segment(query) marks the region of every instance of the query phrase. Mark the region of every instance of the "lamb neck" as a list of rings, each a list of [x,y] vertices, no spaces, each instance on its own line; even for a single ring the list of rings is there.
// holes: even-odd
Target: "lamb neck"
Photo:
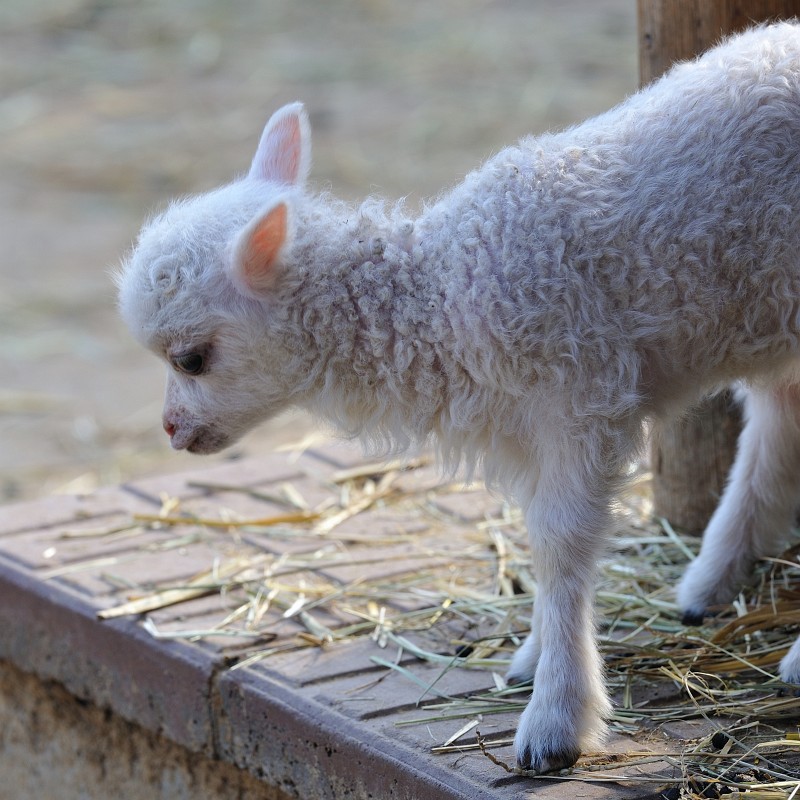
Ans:
[[[465,268],[452,244],[455,232],[445,221],[428,211],[412,223],[399,210],[386,211],[381,204],[367,202],[358,210],[355,221],[340,215],[322,238],[318,235],[307,245],[314,250],[302,256],[309,269],[301,290],[295,294],[295,308],[302,329],[314,345],[316,381],[309,405],[351,434],[371,436],[403,445],[424,440],[431,434],[441,435],[456,422],[452,416],[451,400],[454,394],[469,393],[473,379],[459,355],[465,349],[464,332],[453,318],[453,288],[462,284],[452,278]]]

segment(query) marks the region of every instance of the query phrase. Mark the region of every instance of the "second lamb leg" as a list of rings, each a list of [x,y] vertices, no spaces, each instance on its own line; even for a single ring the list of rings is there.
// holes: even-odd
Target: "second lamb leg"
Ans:
[[[778,553],[790,528],[800,494],[800,384],[791,384],[771,389],[748,389],[745,408],[746,424],[740,438],[738,451],[724,495],[705,532],[700,554],[690,565],[678,589],[678,598],[686,624],[699,624],[710,606],[730,602],[749,578],[755,561],[761,557]]]

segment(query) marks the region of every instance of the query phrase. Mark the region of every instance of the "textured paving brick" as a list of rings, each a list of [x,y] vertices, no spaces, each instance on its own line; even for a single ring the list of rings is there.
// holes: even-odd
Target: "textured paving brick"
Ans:
[[[42,529],[23,531],[0,539],[0,553],[18,560],[29,568],[47,571],[85,560],[106,557],[156,545],[165,539],[164,533],[144,530],[140,527],[129,530],[121,530],[130,526],[130,514],[116,514],[98,518],[80,519]]]
[[[238,486],[253,486],[268,482],[288,480],[302,476],[302,470],[283,456],[276,454],[257,459],[248,459],[215,465],[210,468],[203,468],[202,462],[198,460],[196,469],[183,473],[140,480],[127,484],[123,488],[132,493],[157,501],[164,495],[172,497],[191,497],[203,494],[206,490],[192,486],[196,483],[215,483],[220,482]]]
[[[448,494],[439,495],[433,503],[435,507],[444,513],[452,515],[455,519],[467,522],[475,522],[484,520],[488,518],[497,518],[501,516],[503,504],[501,500],[485,491],[474,489],[468,489],[463,492],[455,492]]]
[[[71,525],[83,519],[96,518],[122,513],[130,513],[133,509],[141,506],[141,500],[123,490],[108,489],[89,495],[74,495],[54,496],[40,500],[4,506],[0,506],[0,536],[50,527],[54,525]]]
[[[338,798],[345,797],[374,797],[410,800],[465,798],[485,799],[516,796],[508,791],[498,793],[485,782],[472,780],[460,771],[453,771],[418,747],[410,747],[392,737],[379,734],[378,727],[344,718],[325,704],[257,675],[245,672],[225,674],[220,682],[225,724],[221,732],[225,755],[244,768],[261,770],[270,781],[281,787],[291,785],[300,797]]]
[[[357,449],[337,442],[296,456],[279,455],[256,462],[240,461],[173,476],[143,480],[87,498],[61,498],[0,510],[0,657],[27,671],[62,683],[72,693],[185,747],[248,770],[290,798],[524,799],[534,792],[558,798],[574,794],[564,786],[509,776],[474,749],[474,732],[464,736],[464,749],[436,756],[430,747],[455,735],[468,719],[443,717],[437,707],[443,696],[460,697],[492,688],[491,672],[450,668],[458,644],[494,632],[499,620],[470,621],[446,610],[450,592],[470,597],[492,586],[497,566],[487,555],[487,534],[476,523],[501,511],[499,502],[485,492],[447,487],[431,466],[398,472],[384,497],[370,495],[386,472],[370,463],[368,477],[335,482],[366,463]],[[332,527],[329,516],[299,524],[241,526],[240,522],[286,513],[285,504],[275,501],[287,483],[313,508],[339,514],[338,502],[349,502]],[[514,709],[480,721],[484,735],[511,737],[519,712]],[[581,785],[581,797],[642,797],[640,790]],[[394,641],[387,636],[399,616],[424,611],[411,629]],[[192,588],[191,600],[164,606],[170,590]],[[439,663],[423,663],[412,655],[414,647],[444,657]],[[129,613],[114,619],[98,620],[97,611],[121,607]],[[329,636],[358,629],[362,635],[331,642]],[[132,614],[126,603],[145,601],[151,606]],[[372,636],[379,618],[384,619],[380,645]],[[506,745],[497,754],[511,763],[511,747]],[[162,511],[176,522],[150,520]],[[130,532],[112,532],[129,524],[139,525]]]
[[[97,607],[62,586],[41,581],[18,566],[0,560],[0,656],[26,671],[60,682],[78,697],[112,709],[123,717],[137,722],[149,730],[162,731],[171,739],[193,750],[210,752],[212,725],[208,692],[214,661],[204,649],[187,645],[176,646],[156,641],[131,620],[118,620],[104,624],[97,623]]]

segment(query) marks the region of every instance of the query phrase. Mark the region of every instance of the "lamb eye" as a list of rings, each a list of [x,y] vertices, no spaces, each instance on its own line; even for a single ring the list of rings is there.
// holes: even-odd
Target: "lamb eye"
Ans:
[[[205,365],[205,360],[202,354],[196,353],[187,353],[187,354],[175,357],[173,362],[176,368],[189,375],[198,375],[203,372]]]

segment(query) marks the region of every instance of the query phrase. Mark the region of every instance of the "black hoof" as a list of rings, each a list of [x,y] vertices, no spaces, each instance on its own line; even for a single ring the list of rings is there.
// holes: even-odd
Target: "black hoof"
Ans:
[[[704,616],[704,612],[686,611],[682,617],[682,625],[689,627],[697,627],[703,624]]]
[[[727,744],[729,740],[729,736],[722,731],[717,731],[712,737],[711,741],[711,745],[715,750],[720,750]]]
[[[541,774],[545,774],[568,768],[574,765],[580,756],[580,749],[555,752],[532,753],[529,749],[517,755],[517,764],[520,770]]]

